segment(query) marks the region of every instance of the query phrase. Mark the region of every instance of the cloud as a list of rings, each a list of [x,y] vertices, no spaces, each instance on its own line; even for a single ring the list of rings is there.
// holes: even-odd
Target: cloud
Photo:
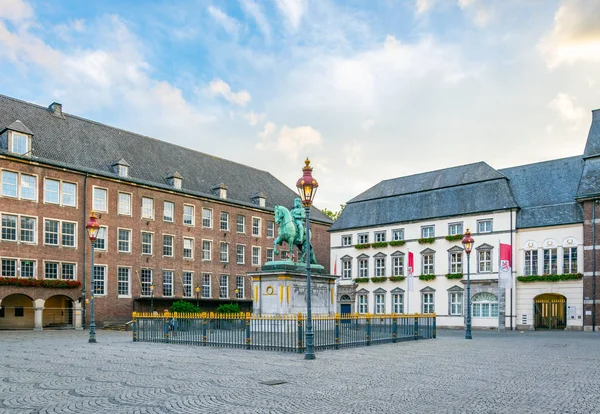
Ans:
[[[367,119],[360,124],[362,129],[366,131],[370,131],[375,124],[375,121],[371,118],[369,119]]]
[[[263,13],[261,6],[252,0],[240,0],[240,4],[242,5],[242,8],[246,14],[253,18],[262,34],[266,40],[270,40],[271,34],[271,29],[269,24]]]
[[[243,114],[243,118],[247,120],[250,126],[255,126],[259,123],[263,122],[265,120],[266,114],[262,113],[263,114],[258,114],[252,111]]]
[[[554,25],[551,33],[544,37],[539,44],[539,49],[544,57],[549,68],[553,68],[564,63],[572,64],[578,61],[600,62],[600,5],[597,1],[581,0],[566,0],[557,11],[554,18]]]
[[[363,151],[362,147],[359,143],[356,142],[346,145],[342,148],[342,152],[344,156],[346,165],[351,167],[355,167],[359,166],[362,160]]]
[[[303,15],[305,11],[306,5],[304,0],[276,0],[276,3],[280,11],[284,16],[287,20],[289,24],[292,31],[296,31],[300,25]]]
[[[416,0],[415,7],[415,12],[418,16],[419,15],[429,12],[432,8],[433,7],[436,0]]]
[[[587,113],[585,109],[576,106],[571,97],[564,93],[558,93],[552,101],[548,103],[548,107],[555,111],[563,121],[570,123],[574,128],[578,128],[587,117]]]
[[[33,9],[25,2],[21,0],[2,0],[0,3],[0,19],[5,19],[14,22],[20,22],[29,19],[33,16]]]
[[[227,83],[220,79],[215,79],[209,83],[209,89],[213,95],[221,95],[229,102],[236,105],[245,106],[251,100],[251,96],[247,91],[243,90],[239,92],[235,93],[231,91],[231,87]]]
[[[278,130],[276,125],[271,122],[267,122],[263,130],[259,134],[261,141],[257,143],[255,147],[259,150],[264,151],[274,151],[284,155],[288,160],[296,161],[300,152],[308,147],[320,146],[322,142],[322,137],[320,132],[310,126],[303,126],[291,128],[285,125]]]
[[[220,9],[211,5],[208,7],[208,11],[212,18],[221,25],[226,32],[233,36],[237,37],[240,29],[240,25],[237,20],[229,16]]]
[[[482,28],[486,26],[494,17],[494,13],[490,2],[484,2],[481,0],[458,0],[458,4],[461,9],[471,17],[474,23],[478,26]]]

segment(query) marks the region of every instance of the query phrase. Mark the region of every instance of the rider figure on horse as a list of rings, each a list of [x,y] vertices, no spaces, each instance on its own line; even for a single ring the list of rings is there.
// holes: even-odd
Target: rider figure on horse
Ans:
[[[296,228],[296,244],[300,244],[304,243],[305,221],[305,211],[303,206],[302,206],[300,198],[294,198],[294,207],[290,212]]]

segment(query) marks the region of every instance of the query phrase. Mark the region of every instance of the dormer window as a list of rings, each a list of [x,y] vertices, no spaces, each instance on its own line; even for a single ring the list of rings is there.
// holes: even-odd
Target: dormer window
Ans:
[[[181,174],[179,172],[175,171],[172,175],[168,176],[167,179],[168,184],[172,186],[176,189],[182,189],[182,184],[183,178]]]
[[[123,177],[128,177],[129,175],[129,169],[130,165],[123,158],[113,164],[112,166],[114,171],[118,176]]]
[[[253,203],[261,207],[265,207],[266,205],[266,195],[263,193],[262,192],[258,192],[253,195],[252,200]]]
[[[32,149],[32,144],[31,146],[33,132],[19,120],[16,120],[0,132],[0,148],[3,148],[14,154],[22,156],[30,156]]]
[[[224,183],[220,183],[220,184],[212,188],[214,194],[216,195],[221,199],[227,199],[227,187]]]
[[[12,132],[11,152],[19,155],[23,155],[29,152],[29,137],[23,133]]]
[[[118,175],[122,177],[128,177],[128,167],[124,165],[119,165],[118,168]]]
[[[181,189],[182,187],[182,179],[180,178],[173,178],[173,187],[177,189]]]

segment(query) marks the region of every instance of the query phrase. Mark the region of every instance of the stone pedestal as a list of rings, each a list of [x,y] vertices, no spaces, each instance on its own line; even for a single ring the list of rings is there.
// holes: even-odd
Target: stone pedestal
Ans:
[[[292,262],[282,261],[280,262],[266,262],[260,272],[247,273],[252,277],[253,301],[253,313],[257,315],[280,315],[301,313],[306,315],[307,309],[306,265]],[[323,267],[319,265],[311,265],[311,299],[313,315],[333,315],[335,311],[335,282],[338,276],[325,274]]]

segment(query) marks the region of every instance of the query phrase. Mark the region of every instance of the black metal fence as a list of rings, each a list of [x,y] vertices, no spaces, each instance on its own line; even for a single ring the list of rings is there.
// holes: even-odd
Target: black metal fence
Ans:
[[[297,352],[301,353],[305,351],[306,319],[304,315],[254,315],[249,313],[235,314],[217,314],[209,313],[187,314],[167,313],[162,314],[140,313],[133,313],[133,342],[150,342],[173,343],[208,346]],[[392,315],[351,314],[330,316],[313,316],[313,326],[315,350],[332,349],[422,339],[436,338],[436,314]]]

